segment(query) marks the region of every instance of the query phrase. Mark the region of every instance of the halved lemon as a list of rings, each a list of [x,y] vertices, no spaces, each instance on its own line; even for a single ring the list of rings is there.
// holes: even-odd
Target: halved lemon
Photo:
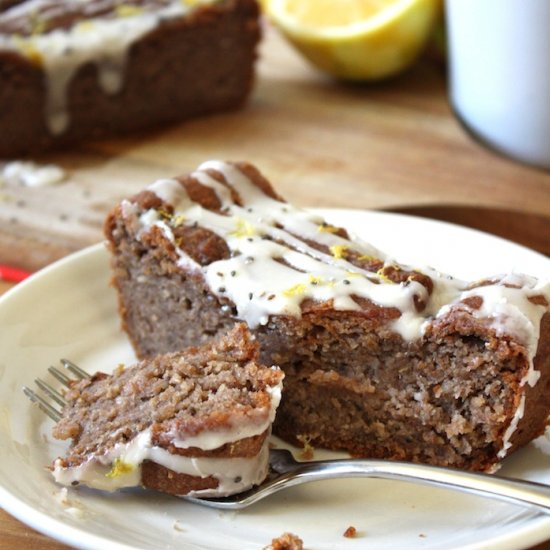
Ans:
[[[396,74],[411,65],[424,47],[441,13],[441,0],[262,0],[267,16],[302,54],[319,68],[339,78],[358,80],[371,80],[380,79]]]

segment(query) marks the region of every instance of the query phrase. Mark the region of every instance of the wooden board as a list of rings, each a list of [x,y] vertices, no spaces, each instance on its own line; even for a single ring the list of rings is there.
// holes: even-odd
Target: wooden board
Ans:
[[[335,82],[311,68],[270,28],[261,47],[256,87],[245,110],[195,120],[174,127],[121,140],[83,145],[75,150],[35,159],[39,162],[53,162],[68,171],[67,182],[44,188],[0,187],[0,262],[35,270],[68,253],[101,240],[104,215],[115,202],[158,178],[185,173],[206,159],[249,160],[258,165],[287,199],[303,206],[370,208],[398,208],[406,206],[471,205],[502,208],[550,216],[550,173],[518,164],[484,148],[468,135],[453,116],[447,101],[444,68],[426,59],[406,74],[383,84],[348,85]]]

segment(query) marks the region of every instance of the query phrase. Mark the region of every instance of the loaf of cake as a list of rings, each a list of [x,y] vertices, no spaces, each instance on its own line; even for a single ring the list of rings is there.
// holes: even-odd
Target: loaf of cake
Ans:
[[[224,496],[243,491],[262,482],[268,472],[268,440],[281,392],[283,373],[276,367],[265,367],[258,363],[258,346],[244,324],[238,324],[231,331],[214,342],[159,356],[127,368],[119,366],[112,374],[97,373],[89,379],[73,383],[66,395],[67,402],[61,419],[54,428],[55,438],[72,440],[66,456],[55,461],[52,470],[56,481],[65,485],[83,484],[97,489],[111,491],[125,487],[142,486],[180,496]]]
[[[98,137],[110,137],[208,113],[240,107],[252,89],[256,45],[260,36],[256,0],[26,0],[15,2],[7,0],[0,5],[0,158],[11,158]]]
[[[157,181],[139,194],[117,205],[106,220],[106,234],[112,255],[113,283],[118,292],[122,322],[139,356],[146,357],[199,342],[244,320],[259,340],[263,363],[279,365],[285,372],[285,387],[273,431],[290,442],[317,447],[345,450],[356,456],[397,459],[491,472],[506,455],[543,433],[550,409],[550,283],[517,273],[468,282],[425,268],[403,266],[341,228],[326,223],[321,217],[285,203],[259,171],[250,164],[209,161],[187,176]]]

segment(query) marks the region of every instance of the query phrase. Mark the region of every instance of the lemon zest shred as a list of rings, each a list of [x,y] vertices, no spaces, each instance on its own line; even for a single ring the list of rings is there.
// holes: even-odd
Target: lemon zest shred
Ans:
[[[105,476],[106,477],[112,479],[116,478],[129,473],[135,469],[135,466],[129,463],[125,462],[121,458],[116,458],[111,469]]]
[[[317,227],[318,232],[325,233],[329,233],[333,234],[339,232],[340,229],[338,227],[328,224],[322,224]]]
[[[26,57],[36,66],[41,66],[43,63],[43,57],[42,55],[35,46],[32,41],[32,39],[26,39],[16,34],[13,38],[15,44],[19,51]]]
[[[313,459],[315,450],[311,443],[312,436],[308,435],[299,435],[296,437],[300,443],[302,443],[303,448],[300,454],[300,458],[304,460],[309,460]]]
[[[180,0],[180,3],[185,7],[194,7],[203,4],[216,3],[212,0]]]
[[[15,200],[15,198],[11,195],[4,193],[0,192],[0,202],[7,202],[5,203],[14,202]]]
[[[142,7],[126,4],[121,4],[116,7],[116,15],[121,18],[128,17],[132,17],[143,13],[144,11]]]
[[[375,274],[383,281],[389,284],[397,284],[392,280],[388,277],[388,276],[384,274],[384,270],[386,266],[381,268]]]
[[[173,215],[169,212],[163,209],[158,209],[157,212],[160,218],[166,220],[171,220],[172,216]]]
[[[319,276],[309,275],[309,282],[313,285],[318,285],[323,284],[324,281],[322,277]]]
[[[350,246],[346,245],[334,245],[330,247],[330,250],[332,254],[335,259],[343,259],[344,257],[344,252],[348,250]]]
[[[256,235],[256,230],[254,226],[249,222],[241,218],[236,218],[235,222],[236,226],[235,230],[229,233],[231,236],[240,237],[250,237]]]
[[[183,214],[179,214],[172,216],[171,222],[174,227],[176,227],[181,225],[184,223],[186,218],[185,217]]]
[[[358,257],[359,262],[360,261],[375,261],[379,260],[375,257],[370,255],[365,254]]]
[[[304,294],[307,288],[306,284],[301,283],[299,283],[283,291],[283,295],[288,297],[297,296]]]
[[[89,32],[94,30],[96,26],[92,21],[80,21],[75,27],[76,32]]]
[[[116,368],[115,367],[114,373],[118,375],[125,371],[125,367],[124,363],[119,363]]]
[[[46,29],[46,24],[45,20],[41,19],[40,19],[36,17],[32,22],[32,35],[36,36],[44,33]]]

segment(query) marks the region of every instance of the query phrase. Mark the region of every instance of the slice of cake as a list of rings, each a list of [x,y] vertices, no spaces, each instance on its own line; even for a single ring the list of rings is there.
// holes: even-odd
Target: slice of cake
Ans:
[[[66,485],[82,484],[107,491],[139,485],[176,495],[224,496],[243,491],[263,481],[268,471],[268,439],[280,396],[283,374],[277,367],[269,368],[258,364],[258,346],[244,325],[240,323],[228,334],[213,343],[159,356],[128,368],[118,367],[112,375],[97,373],[92,378],[74,383],[66,396],[68,403],[64,408],[62,418],[54,428],[54,436],[59,439],[73,439],[67,455],[54,461],[53,474],[57,482]]]
[[[253,0],[27,0],[0,4],[0,159],[32,153],[53,147],[66,146],[82,140],[113,136],[195,116],[241,106],[251,90],[256,49],[260,35],[257,3]]]
[[[275,433],[292,442],[348,451],[354,455],[407,460],[479,470],[491,470],[503,457],[542,433],[550,410],[550,284],[525,275],[509,274],[469,283],[432,270],[406,267],[316,215],[293,207],[281,199],[266,180],[252,165],[211,161],[187,176],[157,181],[141,193],[115,207],[105,225],[112,256],[113,284],[118,291],[123,324],[140,356],[146,357],[201,341],[244,320],[254,332],[261,346],[261,359],[267,364],[278,364],[285,372],[285,388],[274,428]]]

